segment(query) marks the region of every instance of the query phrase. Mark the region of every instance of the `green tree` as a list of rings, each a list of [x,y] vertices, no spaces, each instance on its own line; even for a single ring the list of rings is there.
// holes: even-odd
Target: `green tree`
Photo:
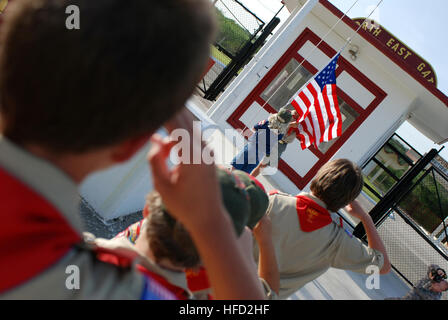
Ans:
[[[225,17],[223,13],[218,9],[216,8],[217,17],[218,19],[219,29],[217,38],[216,43],[218,44],[234,55],[238,53],[238,52],[246,42],[250,40],[251,34],[245,29],[232,19]]]

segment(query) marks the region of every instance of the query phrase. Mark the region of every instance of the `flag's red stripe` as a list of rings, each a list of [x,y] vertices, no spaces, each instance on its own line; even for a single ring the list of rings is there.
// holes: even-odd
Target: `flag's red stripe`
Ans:
[[[308,98],[303,91],[301,91],[298,96],[299,96],[299,97],[305,104],[309,109],[309,107],[311,104],[310,100]]]
[[[300,109],[298,122],[300,122],[304,120],[307,116],[309,112],[310,107],[312,103],[305,92],[309,92],[308,88],[306,86],[297,96],[295,100],[295,101]],[[303,106],[300,105],[303,104]]]
[[[301,119],[302,121],[305,116],[306,118],[306,113],[308,112],[310,105],[306,105],[304,101],[303,101],[298,97],[297,96],[296,102],[297,102],[299,107],[301,108],[303,116],[302,114],[302,117]]]
[[[309,119],[310,116],[309,116],[301,123],[301,127],[303,131],[304,143],[302,146],[302,149],[305,149],[312,145],[315,139],[314,140],[314,136],[310,131],[310,127],[312,127],[312,123]]]
[[[334,90],[336,90],[335,86],[331,85],[330,87],[329,85],[329,91],[331,91],[329,95],[330,105],[330,107],[332,111],[333,116],[335,117],[334,122],[334,123],[331,128],[333,136],[333,138],[340,136],[342,129],[342,123],[340,111],[338,105],[337,97],[335,94]]]
[[[331,85],[332,89],[332,95],[335,111],[336,109],[337,119],[338,117],[337,132],[337,136],[341,136],[342,134],[342,118],[338,101],[337,96],[337,86],[334,84]]]
[[[307,148],[306,137],[305,135],[306,133],[303,127],[303,125],[306,123],[304,122],[303,122],[299,124],[298,128],[293,128],[295,129],[294,131],[296,134],[296,136],[299,141],[301,145],[302,150],[306,149]]]
[[[323,119],[321,107],[319,102],[318,95],[319,94],[314,87],[310,87],[311,94],[315,97],[314,105],[316,110],[316,115],[318,122],[319,128],[318,128],[320,136],[319,137],[318,141],[322,143],[323,137],[323,135],[325,131],[325,125]],[[317,133],[315,126],[314,128],[314,132]],[[317,140],[317,136],[315,136],[316,141]]]
[[[302,125],[299,125],[300,128],[302,128],[302,131],[298,131],[296,134],[296,136],[299,140],[301,145],[302,150],[306,149],[307,148],[306,143],[306,138],[304,134]]]
[[[299,118],[300,119],[304,113],[297,101],[294,99],[291,103],[295,110],[298,112]]]
[[[335,123],[335,118],[334,120],[333,112],[331,107],[331,103],[329,99],[327,87],[326,85],[322,93],[325,106],[327,112],[328,120],[328,126],[326,131],[328,131],[328,141],[332,140],[334,138],[332,133],[333,131],[333,127]]]
[[[315,141],[315,137],[313,133],[309,130],[314,130],[313,127],[313,123],[309,118],[311,117],[308,117],[305,121],[305,130],[309,138],[309,142],[307,146],[307,147],[311,146],[314,142]]]

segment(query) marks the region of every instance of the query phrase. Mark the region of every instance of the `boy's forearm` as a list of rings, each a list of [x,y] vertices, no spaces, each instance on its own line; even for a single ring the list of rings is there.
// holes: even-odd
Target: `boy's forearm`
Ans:
[[[261,161],[257,166],[250,174],[251,176],[256,177],[260,174],[261,166]]]
[[[269,284],[270,288],[278,294],[279,292],[280,284],[278,267],[274,247],[271,240],[271,242],[259,242],[259,264],[258,269],[259,277],[265,280]]]
[[[370,215],[366,214],[360,219],[365,229],[367,237],[368,244],[370,248],[377,250],[383,253],[384,259],[384,263],[382,269],[381,268],[382,273],[387,273],[390,269],[390,262],[387,253],[386,249],[381,239]]]
[[[190,233],[199,251],[208,275],[216,299],[235,300],[255,300],[264,299],[263,290],[258,278],[249,263],[248,258],[244,256],[242,249],[237,242],[237,238],[230,220],[225,210],[222,214],[212,215],[209,220],[190,227]]]

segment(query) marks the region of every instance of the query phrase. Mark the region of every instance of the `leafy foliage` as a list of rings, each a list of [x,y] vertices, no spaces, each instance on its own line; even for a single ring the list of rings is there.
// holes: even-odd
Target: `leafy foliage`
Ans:
[[[413,191],[404,198],[400,203],[400,207],[428,232],[431,233],[442,223],[442,220],[446,218],[448,214],[448,199],[447,180],[443,185],[438,179],[434,180],[432,174],[428,174],[413,190]]]
[[[218,9],[216,8],[217,17],[219,25],[219,29],[218,36],[216,42],[218,44],[234,55],[238,53],[238,52],[246,42],[250,40],[251,34],[245,29],[232,19],[225,17],[223,13]]]

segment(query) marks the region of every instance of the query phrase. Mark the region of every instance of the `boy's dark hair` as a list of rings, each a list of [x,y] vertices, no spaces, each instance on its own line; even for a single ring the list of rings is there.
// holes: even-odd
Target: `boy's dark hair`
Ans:
[[[327,209],[334,212],[344,207],[356,199],[360,193],[363,187],[363,178],[361,170],[356,164],[346,159],[338,159],[325,164],[317,173],[314,179],[312,180],[310,188],[313,194],[320,199],[327,205]]]
[[[204,71],[215,26],[209,0],[15,0],[6,10],[0,36],[0,109],[4,135],[19,144],[34,143],[58,152],[80,152],[113,145],[122,141],[154,132],[180,109],[191,94]],[[66,21],[71,15],[65,12],[69,5],[77,5],[80,11],[80,29],[67,30]]]
[[[145,231],[149,241],[149,246],[157,263],[164,259],[168,260],[175,266],[185,268],[195,268],[199,266],[201,262],[199,254],[194,243],[189,234],[182,224],[173,218],[164,211],[161,196],[155,191],[151,191],[146,198],[146,204],[150,213],[146,220]]]

